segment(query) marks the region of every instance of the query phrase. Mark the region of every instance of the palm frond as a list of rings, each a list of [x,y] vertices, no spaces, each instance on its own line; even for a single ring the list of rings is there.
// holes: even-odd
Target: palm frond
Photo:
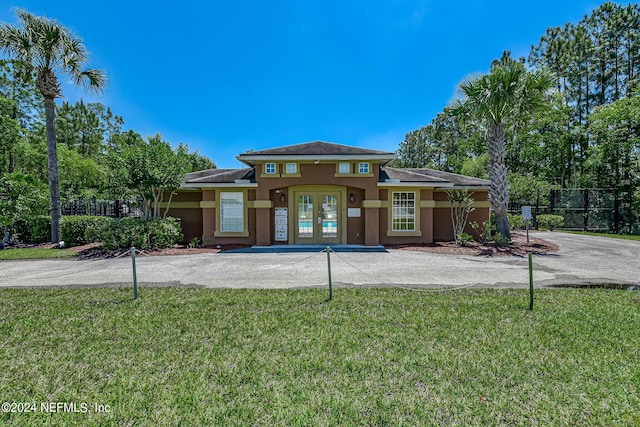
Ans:
[[[29,33],[17,27],[10,25],[6,25],[0,28],[0,47],[2,51],[8,54],[26,62],[30,62],[32,49],[32,42],[29,36]]]
[[[80,86],[95,93],[99,93],[103,91],[107,85],[107,81],[106,74],[103,70],[93,69],[89,69],[81,72],[76,76],[75,83]]]
[[[88,61],[88,52],[82,40],[56,21],[48,18],[34,15],[24,10],[18,9],[16,12],[20,26],[4,25],[0,26],[0,49],[12,56],[31,65],[42,76],[61,72],[67,74],[75,83],[93,91],[100,91],[106,86],[106,77],[103,71],[90,69],[86,71],[85,66]]]

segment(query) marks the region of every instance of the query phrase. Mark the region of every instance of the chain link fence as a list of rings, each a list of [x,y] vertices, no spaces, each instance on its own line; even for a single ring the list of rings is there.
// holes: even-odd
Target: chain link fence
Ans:
[[[625,233],[640,234],[640,221],[638,209],[634,207],[633,194],[613,188],[580,188],[576,189],[550,189],[538,191],[534,200],[510,202],[509,213],[521,215],[521,206],[526,205],[532,206],[534,221],[533,226],[537,228],[535,217],[540,214],[549,214],[560,215],[564,217],[564,225],[562,229],[571,230],[594,231],[606,231],[614,233]]]

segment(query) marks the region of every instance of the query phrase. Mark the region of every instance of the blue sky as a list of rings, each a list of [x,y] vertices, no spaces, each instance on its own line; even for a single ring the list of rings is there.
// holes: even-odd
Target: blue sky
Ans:
[[[214,160],[219,168],[242,167],[234,157],[241,152],[319,140],[395,152],[406,133],[429,123],[453,98],[457,84],[468,75],[488,71],[491,61],[510,49],[514,57],[525,56],[548,27],[577,21],[603,2],[579,0],[539,0],[535,3],[514,1],[398,0],[194,1],[168,2],[146,1],[26,0],[15,3],[1,2],[0,21],[15,23],[15,6],[57,20],[81,37],[91,52],[90,67],[105,69],[109,79],[109,88],[97,98],[65,86],[65,100],[74,102],[80,99],[102,102],[125,119],[125,129],[132,129],[146,136],[160,132],[172,145],[183,142]]]

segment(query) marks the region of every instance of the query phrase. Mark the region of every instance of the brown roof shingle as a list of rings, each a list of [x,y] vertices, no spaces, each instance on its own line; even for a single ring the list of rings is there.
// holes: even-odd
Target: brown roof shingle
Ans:
[[[235,183],[236,180],[250,180],[251,182],[255,182],[255,170],[252,168],[245,168],[241,169],[211,169],[190,173],[186,175],[181,184],[217,183]]]
[[[238,158],[249,156],[267,156],[280,155],[284,156],[297,155],[383,155],[388,155],[394,159],[396,153],[368,149],[332,143],[320,141],[310,142],[269,149],[254,151],[250,151],[240,154]]]
[[[474,187],[489,187],[490,181],[484,179],[472,177],[446,172],[423,168],[407,168],[399,169],[387,167],[381,167],[380,180],[382,183],[387,179],[396,179],[402,182],[423,182],[444,183],[452,182],[455,186]]]

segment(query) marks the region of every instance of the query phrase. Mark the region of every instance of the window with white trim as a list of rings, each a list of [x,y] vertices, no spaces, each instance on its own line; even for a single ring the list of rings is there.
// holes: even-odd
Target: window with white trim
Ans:
[[[276,164],[274,163],[266,163],[265,166],[265,174],[275,174],[276,172]]]
[[[369,172],[369,163],[365,162],[360,162],[359,165],[358,170],[360,174],[368,174]]]
[[[222,192],[220,195],[220,231],[225,232],[240,232],[244,231],[244,197],[242,192]]]
[[[295,163],[286,163],[286,174],[296,174],[297,172],[297,164]]]
[[[340,162],[339,165],[338,173],[341,174],[349,174],[350,172],[350,163],[346,162]]]
[[[392,231],[415,231],[415,192],[392,192]]]

